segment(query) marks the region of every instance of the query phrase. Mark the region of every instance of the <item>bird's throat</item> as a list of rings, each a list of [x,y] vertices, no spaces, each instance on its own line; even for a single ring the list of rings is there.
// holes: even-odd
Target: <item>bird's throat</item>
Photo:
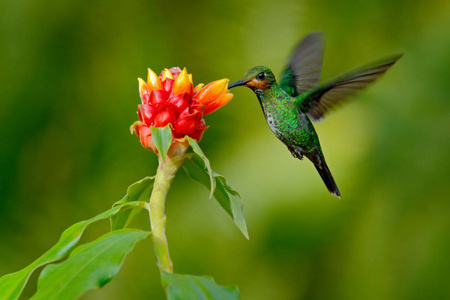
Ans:
[[[264,91],[259,89],[255,89],[253,90],[257,97],[260,102],[264,100],[265,96],[264,98]]]
[[[253,91],[257,97],[260,102],[263,103],[274,97],[274,96],[276,93],[276,91],[275,91],[277,87],[276,85],[273,85],[268,88],[262,89],[254,88],[251,87]]]

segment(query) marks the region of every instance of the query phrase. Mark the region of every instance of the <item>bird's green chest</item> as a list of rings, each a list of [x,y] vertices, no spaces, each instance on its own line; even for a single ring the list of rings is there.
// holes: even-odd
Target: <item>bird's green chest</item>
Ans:
[[[278,137],[284,133],[293,131],[301,129],[301,124],[299,124],[297,115],[292,107],[290,107],[289,103],[266,103],[263,107],[264,112],[266,120],[269,126],[274,132]]]
[[[298,109],[294,104],[294,98],[288,97],[284,97],[284,95],[274,95],[274,97],[267,98],[266,101],[261,101],[261,105],[263,109],[266,120],[269,126],[276,136],[284,143],[288,145],[301,147],[306,150],[308,149],[318,142],[318,137],[311,122],[307,116],[298,110]]]

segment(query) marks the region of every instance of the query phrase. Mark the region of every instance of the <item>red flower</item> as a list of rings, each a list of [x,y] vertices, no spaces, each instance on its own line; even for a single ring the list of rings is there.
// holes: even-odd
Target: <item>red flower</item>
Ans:
[[[184,137],[189,136],[195,140],[199,141],[207,128],[203,116],[213,112],[226,104],[232,99],[233,95],[228,92],[228,79],[223,79],[212,82],[204,86],[200,84],[193,88],[192,74],[188,74],[185,68],[181,71],[177,66],[169,70],[164,68],[159,77],[149,68],[147,82],[138,77],[139,85],[139,89],[142,105],[138,105],[138,112],[139,120],[131,126],[131,130],[138,135],[143,146],[157,153],[157,151],[152,139],[150,127],[163,127],[169,124],[172,130],[173,142],[184,143]]]

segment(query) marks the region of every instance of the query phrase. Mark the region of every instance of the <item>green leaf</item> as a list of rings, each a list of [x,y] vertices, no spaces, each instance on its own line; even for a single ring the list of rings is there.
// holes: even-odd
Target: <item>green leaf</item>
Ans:
[[[123,208],[127,206],[132,207],[142,203],[128,202],[112,208],[88,220],[77,222],[63,232],[58,242],[38,259],[23,269],[14,273],[8,274],[0,278],[0,299],[6,299],[10,300],[18,298],[30,276],[37,268],[64,258],[76,245],[80,239],[86,227],[94,222],[112,217],[113,215],[117,213]]]
[[[193,139],[188,136],[186,136],[188,141],[194,152],[195,153],[203,160],[204,164],[204,166],[206,169],[210,179],[211,188],[209,189],[210,191],[210,197],[211,199],[214,193],[216,183],[213,177],[213,172],[211,168],[209,160],[205,155],[195,139]]]
[[[95,288],[100,288],[110,281],[118,272],[127,253],[131,251],[136,243],[148,237],[150,232],[133,229],[121,229],[106,234],[94,241],[83,245],[75,249],[71,254],[68,259],[61,263],[47,266],[42,272],[38,280],[37,289],[37,293],[30,299],[37,300],[65,299],[64,300],[76,299],[88,290]]]
[[[242,201],[238,192],[234,190],[228,185],[227,180],[223,176],[218,174],[213,171],[213,175],[217,182],[217,186],[215,191],[214,196],[222,207],[227,211],[233,219],[235,223],[247,239],[249,239],[249,237],[246,222],[243,213],[243,206]],[[228,212],[228,207],[231,211],[231,213]]]
[[[172,142],[172,132],[169,124],[164,127],[151,127],[151,132],[153,140],[153,141],[161,156],[163,160],[163,162],[166,158],[168,150]]]
[[[115,203],[113,207],[134,201],[148,202],[150,198],[153,189],[154,177],[146,177],[141,180],[133,184],[128,187],[127,194],[120,200]],[[127,227],[134,217],[142,210],[143,206],[138,206],[133,208],[127,207],[123,209],[115,215],[111,217],[111,229],[114,230],[121,229]]]
[[[179,274],[171,274],[164,272],[162,276],[163,285],[167,286],[167,296],[169,300],[235,300],[239,299],[239,289],[235,286],[222,286],[217,284],[212,277],[206,276],[199,276]]]
[[[182,166],[188,175],[189,177],[205,186],[206,188],[211,189],[210,180],[210,174],[211,174],[216,184],[216,187],[213,194],[216,199],[222,207],[232,218],[237,226],[247,239],[249,238],[245,219],[243,213],[243,205],[239,194],[229,186],[225,178],[222,176],[212,171],[208,174],[208,172],[205,168],[205,164],[203,159],[198,155],[193,153],[186,156],[186,158]]]

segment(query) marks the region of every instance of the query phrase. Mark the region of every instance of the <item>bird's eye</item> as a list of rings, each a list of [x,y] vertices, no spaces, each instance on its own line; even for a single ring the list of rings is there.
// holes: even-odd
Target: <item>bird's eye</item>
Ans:
[[[262,72],[260,73],[255,77],[259,80],[264,80],[266,78],[266,74],[264,72]]]

